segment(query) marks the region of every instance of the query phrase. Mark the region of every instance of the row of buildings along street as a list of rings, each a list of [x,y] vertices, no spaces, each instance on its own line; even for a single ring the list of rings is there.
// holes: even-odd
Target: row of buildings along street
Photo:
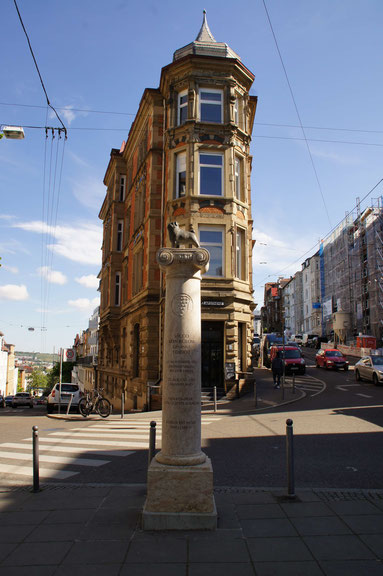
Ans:
[[[286,328],[293,334],[312,334],[350,345],[356,344],[358,336],[371,336],[375,339],[377,347],[383,347],[383,198],[371,200],[371,206],[361,211],[358,203],[355,213],[349,213],[344,219],[321,243],[318,251],[302,263],[301,269],[289,278],[280,278],[275,282],[270,282],[265,285],[265,301],[262,310],[262,325],[269,332],[281,332]]]

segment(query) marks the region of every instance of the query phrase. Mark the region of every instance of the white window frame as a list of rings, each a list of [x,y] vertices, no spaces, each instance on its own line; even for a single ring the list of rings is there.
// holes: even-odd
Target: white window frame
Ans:
[[[126,184],[126,176],[124,175],[120,175],[120,179],[119,196],[119,201],[121,202],[125,200]]]
[[[242,159],[238,156],[235,156],[234,161],[234,173],[235,193],[235,197],[240,201],[244,200],[243,199],[242,185],[243,179],[243,163]]]
[[[215,274],[210,266],[208,272],[203,276],[221,278],[225,278],[225,227],[217,225],[204,225],[200,224],[199,227],[199,236],[201,247],[206,248],[209,252],[209,246],[214,247],[221,247],[221,266],[222,274]],[[221,243],[213,242],[208,242],[201,240],[201,232],[206,231],[221,232]]]
[[[223,90],[219,89],[201,88],[199,90],[199,120],[202,122],[209,122],[223,124]],[[214,120],[204,119],[202,117],[202,110],[204,105],[214,105],[220,108],[220,119],[218,122]],[[220,95],[220,100],[213,101],[215,100],[204,99],[202,95],[203,93],[218,94]]]
[[[237,227],[236,232],[236,269],[235,273],[237,278],[246,282],[247,278],[246,253],[246,230],[240,227]]]
[[[117,233],[116,246],[116,250],[119,252],[121,252],[123,248],[123,220],[118,220],[117,225]]]
[[[176,177],[175,188],[175,197],[178,198],[186,196],[186,152],[180,152],[176,154],[176,168],[175,173],[176,171],[175,179]],[[180,174],[185,171],[185,189],[182,191],[180,188]]]
[[[115,277],[115,286],[114,301],[114,305],[116,306],[120,306],[121,302],[121,272],[116,272]]]
[[[199,194],[203,196],[207,196],[224,197],[224,153],[218,153],[208,152],[203,150],[199,150]],[[220,184],[221,194],[212,194],[201,192],[201,182],[202,184],[201,168],[205,168],[211,168],[215,169],[220,170]],[[222,161],[221,165],[215,164],[201,163],[201,155],[215,157],[221,157]]]
[[[188,91],[186,90],[179,93],[178,92],[177,107],[177,125],[180,125],[184,123],[188,118]],[[186,117],[182,122],[181,119],[181,112],[185,107],[186,109]],[[181,99],[186,96],[186,102],[181,103]]]

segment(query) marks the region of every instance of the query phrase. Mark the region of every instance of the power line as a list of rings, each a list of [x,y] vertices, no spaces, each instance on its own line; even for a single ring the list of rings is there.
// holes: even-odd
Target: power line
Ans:
[[[63,129],[64,129],[65,135],[67,134],[65,126],[60,117],[55,109],[50,103],[48,96],[41,74],[34,54],[29,37],[23,22],[16,0],[14,2],[19,18],[22,27],[26,37],[31,54],[38,74],[44,93],[46,98],[47,104],[54,112],[57,118],[61,124]]]
[[[313,158],[303,125],[298,108],[292,88],[289,79],[287,72],[277,40],[271,21],[267,8],[265,0],[263,0],[263,4],[266,12],[267,17],[274,40],[277,50],[282,66],[292,99],[299,122],[300,127],[302,131],[310,159],[317,183],[322,199],[326,214],[331,227],[331,221],[318,175]]]
[[[302,262],[306,255],[312,252],[317,246],[318,242],[316,242],[314,246],[313,246],[297,259],[292,262],[280,271],[270,274],[266,277],[259,283],[255,286],[262,286],[265,282],[270,276],[279,276],[288,269],[292,266],[298,262]],[[364,200],[366,200],[383,181],[382,177],[365,195],[352,209],[350,213],[354,211]],[[330,231],[324,236],[322,241],[326,240],[340,225],[344,219],[343,217],[334,227],[332,227]]]

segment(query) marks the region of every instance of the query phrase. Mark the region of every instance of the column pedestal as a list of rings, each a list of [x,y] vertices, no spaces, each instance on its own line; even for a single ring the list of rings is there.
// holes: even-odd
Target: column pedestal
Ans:
[[[209,253],[204,249],[174,249],[162,248],[157,255],[157,261],[166,274],[166,288],[163,374],[162,449],[153,460],[148,471],[147,498],[143,513],[143,526],[144,530],[189,529],[215,529],[218,521],[213,492],[213,472],[211,462],[201,450],[201,315],[200,290],[201,274],[208,269]]]

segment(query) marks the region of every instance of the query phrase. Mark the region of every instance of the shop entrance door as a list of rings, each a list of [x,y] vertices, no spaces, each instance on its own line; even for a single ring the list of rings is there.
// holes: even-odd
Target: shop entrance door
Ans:
[[[201,383],[203,388],[218,386],[216,388],[223,387],[224,365],[224,322],[212,322],[202,321],[202,328],[201,357]]]

